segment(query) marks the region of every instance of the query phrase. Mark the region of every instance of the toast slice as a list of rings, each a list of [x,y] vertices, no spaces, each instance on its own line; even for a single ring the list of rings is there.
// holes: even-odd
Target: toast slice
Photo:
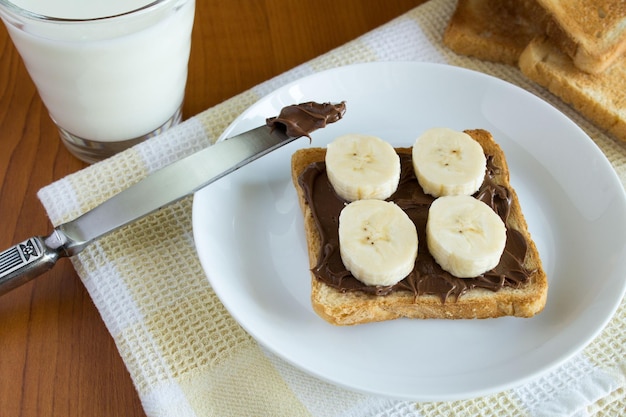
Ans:
[[[313,215],[313,203],[308,200],[303,179],[308,171],[323,172],[325,153],[324,148],[308,148],[296,151],[292,157],[291,173],[303,215],[311,272],[311,302],[316,313],[333,325],[351,325],[402,318],[479,319],[507,316],[531,317],[543,310],[547,298],[548,284],[537,249],[530,235],[516,194],[509,182],[509,172],[503,152],[488,131],[478,129],[465,131],[481,144],[486,155],[491,158],[493,183],[507,189],[510,197],[510,211],[506,221],[507,229],[516,231],[526,240],[527,252],[519,261],[521,269],[527,271],[526,279],[516,285],[504,286],[497,291],[478,287],[456,292],[459,288],[452,288],[445,294],[437,294],[419,290],[418,285],[408,284],[386,294],[387,288],[370,288],[368,292],[361,289],[339,289],[318,278],[315,272],[321,257],[329,257],[329,247],[323,243],[324,238]],[[461,278],[450,277],[445,278],[434,276],[427,279],[434,279],[431,283],[461,287],[465,285]],[[431,256],[422,252],[427,250],[425,236],[419,233],[426,225],[417,225],[420,249],[418,258]],[[410,148],[396,148],[397,153],[410,159]],[[332,202],[324,201],[323,205],[342,207],[343,202],[339,200]],[[411,181],[412,170],[402,181]],[[320,181],[327,181],[324,176],[320,176]],[[418,183],[412,176],[413,186]]]
[[[562,51],[571,57],[575,66],[585,72],[597,74],[603,72],[618,60],[626,51],[626,2],[619,0],[535,0],[545,10],[547,17],[544,22],[544,32],[555,44]]]
[[[443,43],[458,54],[475,57],[484,60],[516,66],[520,55],[530,40],[541,33],[541,9],[529,0],[458,0],[455,11],[449,21],[443,35]]]
[[[621,58],[619,62],[600,74],[588,74],[578,69],[568,55],[561,51],[556,44],[546,37],[533,39],[520,57],[519,64],[521,70],[525,75],[568,103],[591,121],[619,139],[626,142],[626,57]]]

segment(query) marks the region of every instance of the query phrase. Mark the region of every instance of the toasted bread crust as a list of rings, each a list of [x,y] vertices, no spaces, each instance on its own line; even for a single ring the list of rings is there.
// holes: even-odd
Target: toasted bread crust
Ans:
[[[528,0],[459,0],[455,10],[447,26],[443,36],[443,43],[457,53],[489,61],[503,63],[510,65],[516,65],[520,55],[532,38],[540,34],[541,21],[536,18],[540,14],[535,5]]]
[[[486,154],[493,155],[495,164],[501,168],[500,172],[493,181],[506,186],[511,192],[512,202],[508,225],[521,232],[528,243],[528,252],[524,264],[527,269],[534,271],[527,283],[519,288],[504,288],[497,292],[481,289],[472,289],[457,300],[449,300],[444,303],[437,295],[421,295],[416,298],[412,292],[397,292],[383,296],[370,295],[360,292],[342,292],[331,287],[319,280],[311,273],[311,296],[312,306],[318,315],[334,325],[350,325],[395,319],[401,317],[426,319],[427,318],[458,319],[491,318],[506,316],[530,317],[540,312],[545,306],[548,287],[547,279],[536,247],[530,236],[517,196],[509,184],[509,172],[503,152],[493,139],[490,133],[484,130],[468,130],[467,133],[480,143]],[[292,157],[291,173],[303,214],[310,266],[314,267],[320,252],[321,240],[310,209],[305,200],[303,191],[298,182],[298,177],[310,163],[324,160],[325,148],[309,148],[297,151]],[[398,148],[398,152],[409,152],[408,148]]]
[[[545,10],[547,17],[544,21],[544,32],[558,48],[572,58],[574,65],[582,71],[595,74],[603,72],[621,57],[626,50],[626,5],[623,1],[607,0],[581,1],[561,0],[535,0]]]
[[[545,87],[566,102],[570,104],[584,116],[619,139],[626,142],[626,57],[601,74],[590,74],[580,71],[566,54],[560,51],[558,47],[549,39],[545,37],[533,39],[520,57],[519,65],[522,72],[530,79]]]

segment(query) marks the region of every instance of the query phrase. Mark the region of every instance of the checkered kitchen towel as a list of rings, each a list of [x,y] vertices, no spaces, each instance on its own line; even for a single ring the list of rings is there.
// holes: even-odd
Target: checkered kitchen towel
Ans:
[[[557,369],[523,386],[486,397],[461,401],[417,404],[361,394],[339,388],[305,374],[260,347],[230,316],[212,290],[196,257],[192,235],[191,212],[192,198],[187,198],[95,243],[72,260],[109,330],[131,375],[148,416],[318,416],[549,415],[553,416],[622,415],[626,409],[626,306],[624,302],[602,333],[582,352]],[[244,110],[266,94],[291,81],[322,70],[354,63],[376,61],[425,61],[451,64],[483,72],[519,85],[546,99],[578,123],[596,142],[612,163],[622,182],[626,185],[626,148],[600,131],[555,97],[525,79],[516,68],[455,55],[442,45],[441,36],[455,5],[455,0],[432,0],[383,26],[351,42],[203,112],[165,133],[118,155],[60,180],[40,190],[39,195],[54,225],[68,221],[163,166],[212,144],[225,128]]]

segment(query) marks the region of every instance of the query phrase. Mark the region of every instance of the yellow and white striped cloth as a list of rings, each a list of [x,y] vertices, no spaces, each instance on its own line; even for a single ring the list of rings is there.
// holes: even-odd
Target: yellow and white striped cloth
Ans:
[[[508,415],[553,416],[622,415],[626,409],[626,306],[624,302],[602,333],[582,352],[558,368],[523,386],[483,398],[451,402],[417,404],[355,393],[332,385],[305,374],[260,347],[231,317],[213,292],[196,257],[192,235],[191,211],[192,201],[190,197],[100,240],[73,259],[74,265],[89,292],[117,346],[133,380],[148,416],[361,416]],[[441,36],[455,5],[455,0],[432,0],[368,34],[203,112],[165,133],[131,149],[46,186],[38,194],[54,226],[70,220],[159,168],[211,144],[238,115],[260,98],[286,83],[315,72],[352,63],[375,61],[425,61],[451,64],[480,71],[514,83],[542,97],[572,118],[591,136],[612,163],[622,182],[626,185],[626,147],[607,136],[558,99],[529,81],[515,68],[455,55],[441,44]]]

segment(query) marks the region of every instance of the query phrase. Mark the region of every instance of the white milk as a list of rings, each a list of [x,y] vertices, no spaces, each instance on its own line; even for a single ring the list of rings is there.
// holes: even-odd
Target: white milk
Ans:
[[[89,19],[116,15],[137,9],[153,2],[155,0],[54,0],[9,0],[15,5],[25,10],[45,16],[72,19]]]
[[[21,30],[2,17],[51,116],[57,125],[77,136],[96,141],[120,141],[138,137],[150,132],[162,125],[174,114],[182,102],[185,88],[195,2],[181,0],[182,8],[175,13],[169,12],[146,14],[138,21],[130,16],[120,17],[118,22],[103,20],[85,26],[81,24],[54,24],[26,20]],[[79,0],[13,0],[15,4],[34,12],[51,16],[61,16],[78,19],[107,16],[143,6],[150,1],[142,0],[109,0],[100,2]]]

